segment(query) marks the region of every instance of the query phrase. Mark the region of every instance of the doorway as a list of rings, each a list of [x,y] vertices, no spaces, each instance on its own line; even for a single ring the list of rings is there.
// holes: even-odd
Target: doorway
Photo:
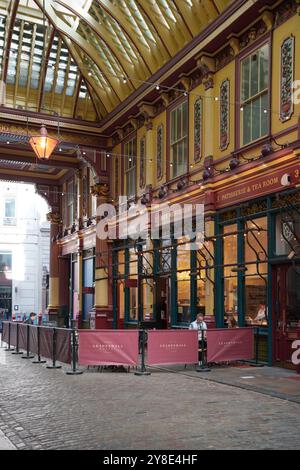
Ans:
[[[273,276],[273,315],[274,361],[275,364],[287,368],[296,369],[296,366],[292,364],[291,358],[293,353],[292,344],[295,340],[300,338],[300,263],[284,264],[274,267]]]

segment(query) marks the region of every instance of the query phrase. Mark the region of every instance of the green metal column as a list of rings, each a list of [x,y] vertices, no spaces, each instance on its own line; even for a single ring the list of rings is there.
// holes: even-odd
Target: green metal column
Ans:
[[[272,274],[272,266],[268,261],[267,291],[267,297],[268,319],[268,364],[270,367],[273,363],[273,340],[274,342],[273,333],[273,298],[272,287],[273,283]],[[275,254],[275,219],[276,215],[269,212],[272,207],[272,201],[269,197],[267,201],[268,209],[267,219],[268,241],[268,259],[273,258]]]
[[[154,282],[153,291],[154,289],[153,298],[153,319],[156,320],[157,318],[157,294],[158,284],[157,279],[158,281],[159,261],[159,241],[155,239],[154,241],[153,239],[153,278]]]
[[[118,253],[115,249],[112,252],[112,259],[113,267],[112,265],[113,283],[112,290],[113,296],[113,328],[117,330],[117,278],[118,268],[117,264],[118,258]]]
[[[237,291],[237,298],[238,320],[238,325],[242,328],[245,324],[245,275],[246,271],[240,269],[237,274],[237,284],[238,282]],[[238,213],[237,228],[238,232],[237,245],[237,262],[239,267],[244,266],[245,260],[245,236],[244,238],[245,225],[244,221],[240,219],[240,209],[238,209]]]
[[[195,250],[191,250],[190,253],[190,321],[192,321],[196,318],[197,308],[197,251]]]
[[[129,320],[130,298],[130,291],[129,287],[126,287],[126,281],[129,277],[130,268],[129,263],[130,256],[129,255],[129,249],[125,247],[125,277],[124,306],[125,310],[124,314],[125,326],[126,328],[126,322],[130,321]]]
[[[223,230],[219,223],[219,217],[220,216],[216,215],[215,224],[215,232],[216,236],[215,249],[215,265],[216,263],[215,272],[215,302],[214,300],[215,308],[215,315],[216,327],[220,328],[224,326],[224,284],[223,273],[224,271],[222,267],[223,263],[223,240],[221,236],[217,236],[222,234]]]
[[[172,238],[171,261],[171,325],[176,325],[178,316],[177,293],[177,240]]]
[[[142,281],[143,269],[142,248],[143,248],[141,242],[139,242],[137,246],[138,254],[138,323],[139,329],[141,324],[143,320],[143,300]]]

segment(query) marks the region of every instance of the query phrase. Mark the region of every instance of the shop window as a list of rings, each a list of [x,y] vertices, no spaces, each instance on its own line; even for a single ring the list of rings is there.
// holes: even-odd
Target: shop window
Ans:
[[[237,224],[226,226],[224,226],[224,233],[223,250],[224,254],[223,258],[224,264],[224,309],[226,317],[234,317],[236,321],[237,319],[237,273],[235,270],[237,266]]]
[[[178,242],[177,253],[177,307],[178,315],[177,322],[191,322],[191,303],[190,294],[191,272],[190,268],[191,264],[191,257],[190,244],[181,244],[183,240],[179,238]]]
[[[130,198],[135,196],[136,192],[136,138],[134,138],[125,143],[124,147],[125,163],[125,171],[126,191],[126,195]]]
[[[284,255],[293,257],[297,248],[299,244],[298,240],[300,240],[300,215],[295,211],[288,213],[276,215],[276,255]]]
[[[300,311],[299,307],[300,303],[300,268],[293,266],[288,269],[286,280],[286,320],[287,326],[291,328],[295,328],[299,326],[300,322]]]
[[[129,321],[138,321],[138,287],[129,287]],[[134,249],[129,249],[129,279],[137,282],[138,276],[138,260],[137,255]]]
[[[197,283],[196,300],[197,304],[196,311],[197,315],[199,313],[205,315],[205,283],[210,281],[206,281],[206,275],[204,267],[206,263],[205,259],[204,259],[202,254],[199,252],[197,252]]]
[[[154,289],[153,279],[143,279],[142,282],[142,288],[143,310],[143,320],[147,321],[148,320],[153,320],[153,287]]]
[[[188,146],[188,104],[186,100],[170,112],[170,118],[170,147],[171,155],[170,162],[172,170],[172,176],[173,178],[181,175],[187,172]]]
[[[247,57],[241,62],[241,122],[242,144],[245,145],[260,138],[268,133],[269,113],[269,44],[265,44],[264,46],[257,50]]]

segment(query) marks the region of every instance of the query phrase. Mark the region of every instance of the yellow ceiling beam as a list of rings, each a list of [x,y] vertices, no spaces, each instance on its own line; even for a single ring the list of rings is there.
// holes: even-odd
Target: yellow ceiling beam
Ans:
[[[77,15],[79,19],[80,19],[89,26],[89,28],[93,30],[105,43],[108,48],[115,57],[115,59],[119,64],[125,75],[131,76],[132,74],[136,75],[141,79],[145,78],[145,65],[137,62],[134,64],[128,60],[126,58],[121,52],[114,42],[113,37],[107,32],[105,28],[99,27],[99,23],[87,12],[84,9],[77,5],[73,7],[71,2],[62,0],[56,0],[55,3],[60,5]],[[77,28],[72,28],[75,30]]]
[[[101,104],[101,108],[100,110],[101,115],[105,115],[113,109],[115,105],[111,98],[112,98],[109,93],[98,86],[92,76],[90,76],[86,67],[84,64],[80,55],[69,38],[64,38],[64,41],[80,71],[82,76],[87,84],[89,84],[91,88],[97,96]],[[112,97],[116,100],[116,96]]]
[[[127,59],[121,52],[114,42],[115,40],[113,35],[109,34],[106,28],[100,27],[99,23],[84,9],[80,8],[77,4],[76,9],[71,7],[70,3],[64,0],[56,0],[56,4],[59,4],[70,11],[78,16],[82,20],[95,32],[98,37],[102,39],[115,57],[116,61],[119,62],[124,71],[128,75],[132,74],[137,74],[141,78],[145,78],[146,72],[144,59],[142,54],[142,64],[137,60],[134,64]],[[134,72],[132,69],[134,66]]]
[[[1,80],[6,83],[8,64],[9,58],[9,52],[11,44],[12,33],[15,21],[15,19],[19,3],[19,0],[11,0],[7,6],[6,15],[6,20],[5,33],[4,44],[3,48],[4,52],[2,67]]]
[[[55,28],[62,36],[64,39],[68,38],[89,56],[103,74],[120,103],[124,99],[133,91],[133,87],[129,85],[129,81],[125,84],[122,83],[122,77],[118,78],[113,76],[106,63],[100,56],[99,52],[95,50],[95,48],[91,46],[87,40],[77,33],[57,16],[51,0],[35,0],[39,7],[43,9],[43,2],[45,5],[45,12],[49,20]]]
[[[154,29],[164,45],[168,51],[171,57],[174,56],[180,47],[176,33],[175,28],[168,29],[168,28],[162,21],[162,16],[160,11],[157,6],[156,1],[142,0],[137,0],[138,5],[152,24]]]
[[[164,46],[158,48],[154,48],[150,50],[140,40],[139,42],[138,36],[132,24],[126,17],[123,13],[120,7],[116,6],[109,1],[111,0],[97,0],[97,2],[103,9],[107,14],[111,15],[118,24],[123,31],[126,36],[128,36],[146,62],[150,68],[153,74],[161,64],[163,62],[169,58],[168,52]]]
[[[199,25],[199,19],[195,14],[195,9],[194,7],[190,7],[185,1],[186,0],[174,0],[174,4],[175,4],[177,8],[185,22],[188,26],[192,33],[194,37],[195,36],[200,32],[203,27],[202,21]]]
[[[37,26],[35,23],[33,26],[33,31],[31,47],[30,58],[29,63],[27,80],[26,93],[26,102],[25,100],[26,110],[28,106],[29,92],[30,94],[31,77],[33,64],[34,52],[36,36]]]

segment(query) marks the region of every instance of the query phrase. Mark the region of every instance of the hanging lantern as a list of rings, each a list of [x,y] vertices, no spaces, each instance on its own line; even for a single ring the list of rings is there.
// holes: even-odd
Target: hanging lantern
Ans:
[[[45,125],[41,125],[40,135],[36,136],[32,136],[29,140],[29,143],[34,151],[36,155],[40,159],[49,159],[59,141],[53,137],[49,137]]]

